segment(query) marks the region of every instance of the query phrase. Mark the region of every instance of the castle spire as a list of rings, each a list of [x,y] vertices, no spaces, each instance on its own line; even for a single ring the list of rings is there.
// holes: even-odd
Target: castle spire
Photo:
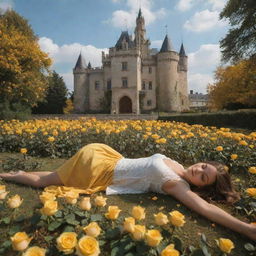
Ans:
[[[142,12],[140,7],[139,11],[138,16],[137,18],[141,18],[142,16]]]
[[[90,69],[92,68],[91,63],[89,61],[87,68]]]
[[[185,50],[182,42],[179,53],[180,56],[186,56]]]
[[[77,61],[74,69],[85,69],[86,67],[86,63],[83,57],[82,56],[81,51]]]
[[[161,48],[160,52],[165,52],[172,51],[172,46],[171,41],[168,36],[169,35],[166,35]]]

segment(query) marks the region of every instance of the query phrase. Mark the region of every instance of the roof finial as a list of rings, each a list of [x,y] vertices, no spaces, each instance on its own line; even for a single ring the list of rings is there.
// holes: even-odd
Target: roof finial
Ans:
[[[168,25],[166,23],[165,27],[166,31],[166,35],[168,35]]]

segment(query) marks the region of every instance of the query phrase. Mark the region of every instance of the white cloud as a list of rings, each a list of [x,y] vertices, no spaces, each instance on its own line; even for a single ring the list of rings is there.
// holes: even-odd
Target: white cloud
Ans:
[[[189,90],[193,90],[199,92],[206,93],[207,86],[208,84],[213,82],[214,78],[213,80],[214,75],[213,73],[220,64],[221,55],[220,50],[220,48],[218,44],[207,44],[205,45],[201,45],[199,49],[195,52],[191,53],[188,54],[188,67],[189,71],[188,76]]]
[[[228,24],[224,21],[220,21],[219,18],[219,12],[217,11],[210,11],[207,9],[200,12],[196,12],[193,17],[185,22],[184,27],[185,29],[190,30],[196,32],[201,32],[209,30],[216,27],[222,27]]]
[[[209,4],[211,4],[212,10],[217,10],[219,11],[223,9],[227,2],[227,0],[208,0]]]
[[[165,16],[166,12],[165,8],[161,8],[155,11],[152,10],[152,6],[153,2],[152,0],[141,0],[140,2],[137,0],[127,0],[126,4],[128,8],[128,11],[124,10],[118,10],[113,12],[112,17],[108,20],[103,22],[113,25],[115,27],[119,27],[123,29],[133,28],[135,26],[136,16],[137,18],[139,8],[141,7],[142,13],[145,19],[146,26],[147,25],[151,23],[152,23],[157,19],[159,19]]]
[[[195,3],[195,1],[193,0],[179,0],[179,1],[176,6],[177,9],[183,12],[186,11],[187,11],[192,8],[192,7]]]
[[[14,5],[14,4],[12,0],[2,0],[0,3],[0,14],[1,12],[3,13],[9,9],[13,9]]]
[[[86,63],[91,62],[92,67],[102,66],[101,59],[102,51],[107,53],[108,49],[105,48],[101,49],[95,47],[91,45],[82,45],[78,43],[74,43],[69,45],[65,45],[59,46],[54,43],[52,39],[45,37],[39,38],[39,45],[43,51],[48,53],[53,60],[53,69],[55,69],[54,65],[65,65],[71,72],[61,74],[63,77],[66,84],[69,89],[73,90],[73,78],[72,70],[74,67],[81,51],[83,56],[86,61]],[[55,72],[58,72],[57,68]]]
[[[197,92],[205,94],[207,93],[207,86],[208,84],[213,82],[213,76],[210,74],[206,74],[196,73],[194,74],[189,74],[188,77],[189,91],[192,90],[195,92]]]
[[[71,72],[67,73],[61,73],[58,75],[62,76],[65,83],[69,91],[73,91],[74,89],[74,85],[73,87],[74,82],[73,73]]]
[[[101,51],[108,52],[108,48],[97,48],[91,45],[82,45],[78,43],[74,43],[72,44],[59,46],[52,41],[52,39],[45,37],[43,37],[39,39],[39,44],[42,50],[48,53],[49,53],[50,57],[54,59],[54,64],[61,63],[73,63],[74,66],[76,64],[75,63],[81,51],[87,63],[90,61],[93,67],[94,66],[100,66],[101,64]]]

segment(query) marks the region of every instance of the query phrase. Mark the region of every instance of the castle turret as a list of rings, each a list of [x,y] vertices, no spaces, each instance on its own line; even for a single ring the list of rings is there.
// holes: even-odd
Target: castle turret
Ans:
[[[180,58],[179,61],[179,71],[183,71],[187,72],[188,69],[187,64],[187,56],[185,52],[185,50],[182,42],[179,53]]]
[[[143,44],[144,44],[146,40],[145,37],[146,34],[145,23],[144,17],[142,15],[141,9],[140,7],[138,15],[136,19],[136,27],[134,32],[135,34],[135,44],[138,48],[139,47]]]
[[[89,96],[88,75],[88,71],[86,67],[86,63],[81,53],[80,54],[73,70],[74,78],[74,102],[75,110],[73,110],[77,113],[83,113],[87,110],[89,109]]]
[[[188,69],[188,58],[185,51],[183,44],[182,42],[180,49],[179,53],[179,57],[178,70],[180,85],[179,83],[180,94],[180,98],[179,96],[180,101],[180,105],[182,110],[186,110],[189,109],[189,105],[188,92],[187,71]]]
[[[171,111],[176,111],[178,107],[177,105],[178,85],[178,74],[177,70],[179,58],[179,54],[173,50],[171,42],[167,34],[164,40],[160,51],[157,56],[158,83],[157,94],[158,110],[170,112]]]

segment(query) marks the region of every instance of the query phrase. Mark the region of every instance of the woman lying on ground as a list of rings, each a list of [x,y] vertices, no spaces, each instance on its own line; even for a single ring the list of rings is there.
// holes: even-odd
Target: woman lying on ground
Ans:
[[[197,163],[185,169],[181,164],[161,154],[155,154],[149,157],[133,159],[126,158],[110,147],[104,144],[93,143],[83,147],[71,158],[67,161],[55,172],[25,172],[21,171],[13,173],[0,173],[0,178],[6,180],[33,186],[34,187],[44,187],[52,185],[62,185],[83,188],[89,194],[99,191],[106,190],[106,195],[117,194],[145,193],[150,191],[170,195],[174,197],[186,206],[210,220],[233,230],[248,237],[253,240],[256,240],[256,225],[245,223],[232,216],[216,206],[207,202],[198,195],[214,200],[223,200],[228,203],[232,203],[239,199],[239,195],[234,190],[232,186],[230,177],[222,164],[214,162],[209,162]],[[196,188],[196,193],[190,189],[190,185]]]

